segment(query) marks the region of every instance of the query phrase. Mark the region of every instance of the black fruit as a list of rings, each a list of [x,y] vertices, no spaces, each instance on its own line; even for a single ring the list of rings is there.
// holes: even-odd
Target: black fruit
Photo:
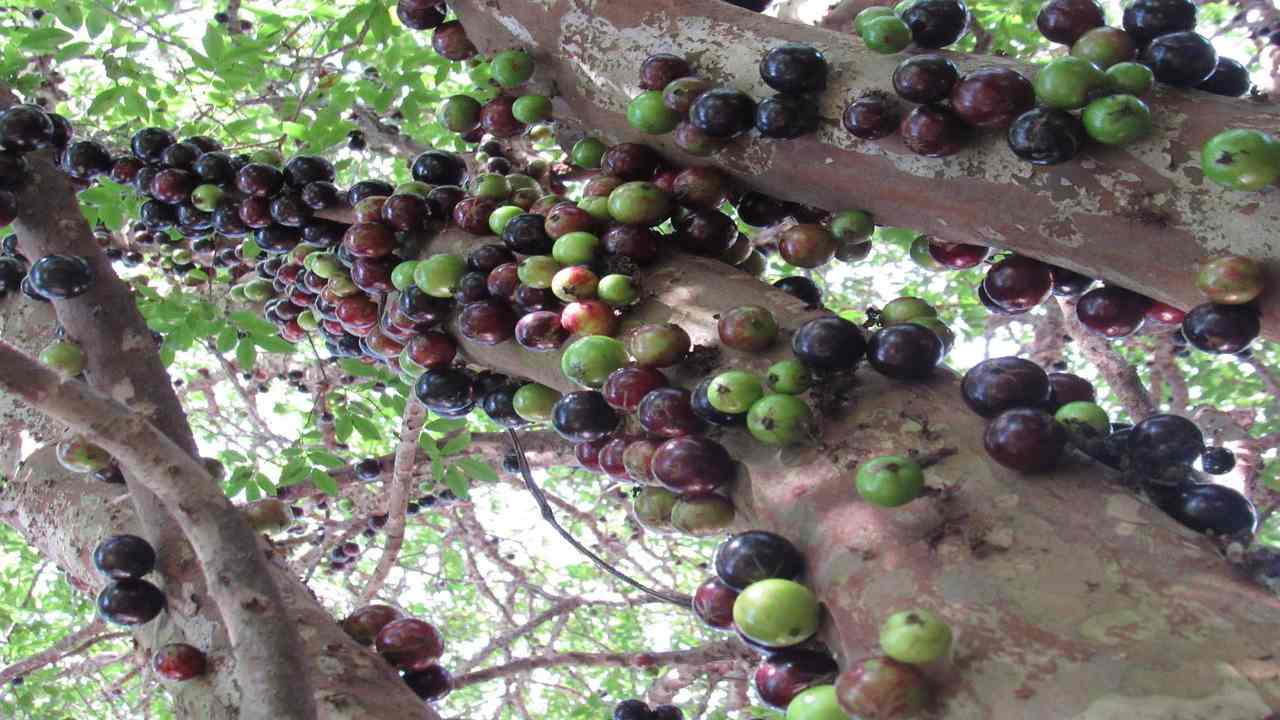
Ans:
[[[101,591],[97,598],[97,606],[100,615],[109,622],[121,625],[135,625],[145,623],[155,618],[166,605],[165,596],[158,588],[145,580],[128,578],[114,581]]]
[[[436,150],[431,150],[421,154],[414,159],[411,169],[414,180],[434,185],[461,185],[465,175],[466,169],[465,163],[457,156],[452,153]]]
[[[602,439],[611,434],[619,427],[622,418],[605,400],[601,392],[594,391],[579,391],[565,394],[554,405],[552,415],[552,424],[557,433],[573,444]]]
[[[1213,73],[1204,81],[1196,86],[1197,89],[1229,97],[1240,97],[1246,95],[1252,86],[1252,82],[1248,70],[1240,63],[1230,58],[1219,56]]]
[[[899,128],[899,133],[905,146],[913,152],[921,156],[937,158],[954,154],[962,149],[971,137],[970,127],[948,107],[941,105],[923,105],[917,107],[904,118]]]
[[[1202,351],[1217,354],[1232,354],[1247,350],[1260,333],[1260,323],[1258,311],[1250,305],[1218,305],[1206,303],[1194,308],[1186,314],[1182,324],[1182,332],[1189,344]]]
[[[1236,459],[1232,451],[1224,447],[1212,447],[1205,450],[1201,457],[1201,461],[1204,472],[1213,475],[1220,475],[1228,473],[1235,467]]]
[[[810,367],[820,370],[853,370],[866,352],[867,343],[860,328],[855,324],[840,317],[826,316],[808,321],[797,330],[792,340],[792,351],[797,358]]]
[[[959,70],[949,59],[936,53],[911,57],[903,61],[895,68],[892,78],[894,89],[903,99],[920,104],[939,102],[947,99],[953,87],[959,78]]]
[[[898,127],[901,121],[901,111],[896,102],[884,93],[867,95],[851,103],[845,110],[842,116],[842,125],[849,132],[860,139],[873,140],[891,135]]]
[[[1069,161],[1075,157],[1085,142],[1087,135],[1082,122],[1077,116],[1062,110],[1039,107],[1028,111],[1017,117],[1009,127],[1007,137],[1008,146],[1018,157],[1034,164],[1049,165]]]
[[[132,578],[140,578],[155,569],[156,553],[150,544],[144,539],[135,535],[123,534],[108,537],[97,546],[93,556],[95,567],[102,574],[113,579]]]
[[[788,43],[769,50],[760,63],[759,70],[761,78],[768,86],[781,93],[798,94],[821,92],[826,87],[827,64],[823,54],[811,46],[797,43]]]
[[[509,221],[503,231],[502,239],[507,248],[513,252],[523,255],[546,255],[550,253],[555,241],[546,233],[544,216],[536,214],[526,213],[517,216]]]
[[[107,148],[100,143],[92,141],[81,141],[70,144],[63,153],[61,160],[62,167],[72,176],[83,179],[90,179],[110,171],[114,162]]]
[[[48,114],[35,105],[15,105],[0,112],[0,146],[7,150],[23,153],[53,146],[55,138],[55,126]]]
[[[519,389],[520,385],[516,384],[506,384],[485,394],[481,402],[481,407],[489,418],[502,427],[515,428],[522,427],[526,423],[516,412],[513,404],[515,392]]]
[[[1052,468],[1065,447],[1067,438],[1065,430],[1050,414],[1040,409],[1028,408],[1015,408],[1002,413],[991,421],[984,436],[984,446],[988,454],[1000,464],[1015,470],[1028,473],[1046,470]]]
[[[755,109],[755,127],[761,136],[779,139],[792,139],[816,131],[818,123],[818,109],[815,101],[807,97],[785,94],[778,94],[764,100]]]
[[[356,463],[354,469],[356,476],[360,479],[366,481],[372,481],[377,479],[381,474],[383,470],[382,462],[376,458],[365,458]]]
[[[754,122],[756,103],[751,97],[734,88],[720,87],[705,92],[696,99],[690,108],[689,121],[694,127],[711,137],[718,138],[726,138],[734,136],[751,128]]]
[[[1144,46],[1157,37],[1182,31],[1189,31],[1195,29],[1197,8],[1193,0],[1135,0],[1125,8],[1123,15],[1123,28],[1131,35],[1138,46]]]
[[[1204,452],[1205,446],[1202,432],[1191,420],[1177,415],[1160,414],[1151,416],[1140,422],[1130,431],[1127,440],[1127,450],[1132,461],[1142,470],[1157,473],[1168,467],[1190,465]]]
[[[1228,536],[1243,532],[1252,533],[1256,531],[1258,519],[1256,508],[1244,495],[1229,487],[1211,484],[1188,486],[1181,490],[1171,503],[1161,503],[1162,508],[1181,524],[1197,532]]]
[[[448,416],[460,416],[470,411],[475,402],[475,388],[470,374],[458,368],[441,368],[429,370],[419,377],[415,386],[415,393],[420,402],[431,411]]]
[[[613,716],[613,720],[650,720],[650,709],[648,705],[641,700],[633,699],[628,699],[617,704],[614,709]]]
[[[1083,34],[1093,28],[1105,25],[1105,14],[1103,8],[1094,0],[1050,0],[1041,7],[1036,19],[1037,26],[1043,36],[1053,42],[1070,46]]]
[[[870,365],[880,373],[892,378],[902,380],[918,380],[931,376],[944,355],[945,349],[942,341],[936,333],[924,326],[911,323],[904,323],[879,329],[870,336],[867,346],[867,358]]]
[[[76,297],[87,291],[95,277],[91,266],[85,259],[77,256],[50,255],[39,259],[31,267],[28,278],[33,290],[48,299],[67,299]]]
[[[740,219],[745,223],[754,227],[765,227],[780,222],[790,214],[790,205],[784,201],[757,192],[751,191],[744,194],[736,206]]]
[[[1155,38],[1141,56],[1142,63],[1150,67],[1157,81],[1180,87],[1193,87],[1207,81],[1216,69],[1218,59],[1216,50],[1209,40],[1195,32],[1178,32]]]
[[[933,49],[942,48],[959,40],[966,30],[969,18],[967,6],[962,0],[918,0],[901,12],[901,18],[911,30],[914,43],[919,47]]]
[[[720,545],[715,556],[715,572],[727,586],[740,591],[756,581],[773,578],[795,579],[804,572],[804,558],[796,547],[786,538],[767,531],[752,530],[736,534]]]
[[[1094,283],[1093,279],[1085,275],[1060,267],[1054,266],[1052,270],[1053,276],[1053,285],[1052,294],[1059,297],[1074,297],[1085,293]]]
[[[983,361],[965,373],[961,386],[962,395],[967,405],[976,413],[984,417],[992,417],[1006,410],[1019,407],[1038,407],[1048,402],[1051,390],[1050,378],[1040,366],[1027,360],[1015,357],[1001,357]]]
[[[138,131],[131,137],[131,150],[135,156],[147,163],[159,163],[164,150],[177,141],[170,131],[154,127],[148,127]]]
[[[822,299],[822,290],[810,279],[803,276],[788,276],[775,281],[773,285],[810,306],[820,306]]]

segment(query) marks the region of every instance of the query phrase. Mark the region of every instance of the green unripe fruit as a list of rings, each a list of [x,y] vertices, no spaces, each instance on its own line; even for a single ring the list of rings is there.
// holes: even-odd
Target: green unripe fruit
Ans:
[[[857,240],[867,238],[873,233],[875,226],[870,213],[859,210],[837,212],[832,218],[830,224],[830,232],[839,241]]]
[[[555,241],[552,250],[552,257],[564,265],[584,265],[594,262],[601,246],[601,241],[596,235],[582,231],[575,231],[563,235]]]
[[[404,261],[396,265],[391,274],[391,281],[395,289],[402,291],[414,284],[414,273],[420,261],[412,260]]]
[[[680,115],[665,105],[663,92],[655,90],[649,90],[641,93],[630,102],[627,109],[627,119],[632,128],[644,133],[656,135],[668,133],[675,129],[681,119]]]
[[[550,256],[541,255],[527,257],[521,261],[518,267],[518,277],[522,283],[532,288],[543,289],[550,288],[555,275],[562,267]]]
[[[906,48],[912,41],[911,29],[899,18],[895,15],[882,15],[864,23],[861,35],[868,48],[875,52],[882,54],[892,54],[900,52]]]
[[[918,317],[910,320],[911,324],[918,324],[931,330],[942,340],[944,348],[944,352],[948,352],[954,344],[956,338],[955,334],[946,324],[936,317]]]
[[[795,396],[782,394],[766,395],[751,405],[747,418],[748,430],[755,439],[764,444],[774,446],[783,446],[796,444],[808,439],[812,430],[812,414],[807,404]]]
[[[495,200],[504,200],[510,195],[511,190],[505,176],[489,173],[477,175],[472,181],[470,191],[474,196]]]
[[[652,226],[660,224],[671,216],[672,202],[670,195],[651,182],[634,181],[621,184],[608,195],[608,207],[610,216],[619,223],[633,225]]]
[[[246,298],[244,287],[240,285],[234,285],[229,291],[229,295],[232,300],[239,302],[247,301],[247,296]]]
[[[673,510],[678,500],[677,495],[664,488],[647,486],[641,488],[637,495],[633,498],[632,507],[637,520],[647,529],[661,531],[670,531],[672,527],[672,518]]]
[[[639,298],[639,289],[634,280],[631,276],[619,274],[610,274],[600,279],[596,292],[599,299],[614,307],[623,307],[631,305],[637,302]]]
[[[526,124],[533,124],[552,118],[552,104],[550,99],[541,95],[524,95],[515,100],[512,107],[512,115],[520,122]]]
[[[500,236],[509,222],[516,217],[524,213],[523,209],[515,205],[504,205],[493,210],[489,217],[488,224],[492,233]]]
[[[769,389],[773,392],[789,395],[798,395],[806,391],[812,383],[812,376],[806,365],[795,359],[786,359],[773,364],[768,369],[766,375],[766,382]]]
[[[1211,302],[1216,304],[1237,305],[1249,303],[1260,295],[1265,288],[1265,276],[1261,264],[1251,258],[1235,255],[1227,255],[1204,262],[1197,276],[1197,286]]]
[[[785,647],[803,642],[816,633],[819,623],[819,606],[817,598],[809,588],[795,581],[775,578],[758,581],[747,586],[733,603],[733,619],[738,630],[750,640],[771,647]]]
[[[505,176],[507,180],[509,188],[514,192],[527,188],[532,189],[539,190],[539,196],[541,195],[540,188],[536,179],[525,174],[519,173],[511,173]]]
[[[262,302],[273,297],[275,292],[273,287],[271,281],[261,278],[255,278],[244,285],[244,293],[246,298],[253,302]]]
[[[454,95],[444,100],[439,107],[437,115],[438,122],[453,133],[466,133],[476,128],[479,124],[482,106],[480,102],[470,96],[462,95]]]
[[[913,460],[902,456],[882,456],[859,465],[855,482],[859,494],[869,503],[883,507],[899,507],[919,497],[924,487],[924,479],[923,472],[919,464]]]
[[[612,220],[609,208],[609,197],[593,196],[582,198],[577,204],[579,208],[585,211],[597,220],[606,222]]]
[[[882,625],[879,638],[882,651],[892,659],[909,664],[923,664],[939,660],[949,654],[952,642],[952,631],[943,619],[931,611],[923,609],[916,609],[893,614]]]
[[[1073,109],[1082,107],[1088,102],[1089,94],[1106,86],[1106,80],[1103,72],[1087,60],[1069,56],[1054,59],[1044,66],[1037,75],[1034,84],[1037,99],[1046,106],[1058,109]]]
[[[40,362],[64,375],[72,377],[79,375],[85,368],[85,356],[83,350],[77,343],[67,340],[58,340],[49,344],[40,352],[39,357]]]
[[[596,390],[601,387],[610,373],[627,364],[629,359],[623,344],[614,338],[600,335],[592,335],[580,338],[569,345],[562,355],[561,368],[565,377],[576,384]]]
[[[347,513],[355,512],[356,507],[355,502],[350,498],[343,497],[338,499],[337,508],[341,511]]]
[[[110,465],[112,458],[106,450],[90,442],[82,436],[76,435],[57,444],[55,450],[56,458],[63,467],[72,472],[88,473],[103,469]]]
[[[170,259],[176,264],[186,264],[191,262],[193,258],[191,251],[185,248],[175,248],[170,255]]]
[[[278,167],[283,163],[283,156],[279,151],[267,148],[256,150],[250,154],[250,162],[270,165]]]
[[[929,239],[923,235],[914,239],[911,243],[909,251],[909,257],[917,266],[931,272],[941,272],[948,269],[931,256],[929,252]]]
[[[1100,98],[1089,103],[1085,108],[1082,117],[1087,134],[1096,141],[1110,145],[1120,145],[1135,141],[1151,133],[1153,125],[1150,111],[1146,103],[1131,95],[1119,94]]]
[[[850,720],[850,716],[844,712],[838,701],[835,686],[830,684],[826,684],[810,687],[796,695],[787,706],[784,720]]]
[[[888,303],[881,311],[881,324],[887,326],[909,322],[914,319],[924,317],[937,317],[937,310],[922,299],[911,297],[900,297]]]
[[[425,198],[427,194],[431,191],[432,186],[424,182],[418,181],[407,181],[396,186],[393,194],[401,195],[402,194],[411,194],[420,196]]]
[[[427,295],[439,298],[451,298],[457,289],[459,281],[466,271],[465,260],[459,256],[451,254],[437,254],[420,261],[413,273],[414,284]]]
[[[672,509],[671,520],[672,526],[680,532],[697,537],[709,536],[719,534],[732,524],[735,514],[733,504],[725,498],[717,495],[687,497],[678,499]]]
[[[304,330],[309,332],[318,330],[320,323],[315,314],[309,307],[300,313],[296,319],[300,327]]]
[[[538,383],[526,383],[519,388],[512,397],[513,408],[518,416],[528,422],[545,422],[550,421],[552,414],[552,409],[561,396],[559,392],[552,388]]]
[[[514,49],[500,52],[493,57],[490,64],[490,74],[493,80],[503,87],[513,87],[523,84],[531,78],[534,72],[534,61],[525,50]]]
[[[738,414],[748,411],[752,405],[764,396],[764,388],[759,378],[751,373],[739,370],[729,370],[716,375],[707,386],[707,398],[710,405],[717,410],[729,414]]]
[[[570,154],[570,161],[577,166],[590,169],[599,168],[604,154],[608,148],[606,144],[596,138],[588,137],[580,140],[572,147]]]
[[[896,15],[892,8],[881,6],[866,7],[856,15],[854,19],[854,26],[855,34],[861,37],[863,36],[867,25],[870,21],[883,17],[892,17]]]
[[[1110,420],[1106,411],[1100,406],[1095,403],[1087,401],[1073,401],[1063,405],[1055,413],[1055,420],[1067,427],[1083,434],[1099,436],[1110,432]]]
[[[559,269],[552,279],[551,288],[554,295],[562,301],[568,303],[594,299],[597,295],[599,280],[598,276],[590,269],[580,264]]]
[[[1111,90],[1136,96],[1143,96],[1153,88],[1155,80],[1152,70],[1147,66],[1134,62],[1122,62],[1109,67],[1104,74],[1108,86]]]
[[[1202,152],[1201,165],[1205,176],[1216,183],[1237,191],[1257,191],[1275,182],[1280,175],[1280,141],[1265,132],[1251,129],[1231,129],[1220,133],[1206,143]]]
[[[347,297],[361,291],[344,271],[343,272],[330,278],[324,289],[339,297]]]
[[[192,191],[191,198],[192,205],[198,209],[205,212],[211,212],[215,210],[224,193],[223,189],[216,185],[210,184],[201,184]]]

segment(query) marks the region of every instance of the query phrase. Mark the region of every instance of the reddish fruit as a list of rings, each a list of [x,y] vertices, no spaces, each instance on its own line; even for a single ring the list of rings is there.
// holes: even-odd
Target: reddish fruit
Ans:
[[[385,605],[374,604],[362,607],[354,611],[339,624],[345,632],[360,644],[366,646],[371,646],[380,631],[389,623],[403,618],[404,614],[395,608]]]
[[[1066,445],[1066,432],[1053,416],[1042,410],[1031,408],[1015,408],[1004,412],[991,421],[984,436],[984,446],[988,454],[1000,464],[1020,472],[1028,473],[1046,470],[1053,467]]]
[[[704,623],[713,628],[720,629],[728,629],[732,627],[733,621],[732,609],[734,600],[738,597],[738,592],[724,583],[717,577],[713,576],[699,586],[694,593],[692,604],[694,612]]]
[[[730,483],[736,474],[736,468],[733,459],[725,448],[715,441],[703,436],[686,436],[668,440],[660,445],[652,458],[651,467],[655,478],[665,487],[674,492],[695,495],[710,493]]]
[[[954,154],[963,148],[971,134],[967,125],[951,109],[938,105],[923,105],[914,109],[903,121],[899,129],[904,145],[914,153],[927,157],[944,157]]]
[[[842,709],[852,717],[885,720],[913,717],[923,709],[929,697],[925,678],[914,666],[898,662],[887,657],[871,657],[856,662],[838,677],[835,686],[837,699]]]
[[[464,338],[483,345],[497,345],[511,338],[514,334],[517,319],[515,314],[507,303],[492,299],[468,304],[459,312],[457,322],[458,331]]]
[[[965,122],[981,128],[1002,128],[1007,126],[1018,116],[1034,107],[1036,99],[1034,87],[1029,80],[1012,68],[1002,67],[986,67],[969,72],[955,84],[950,93],[951,109]]]
[[[587,300],[583,301],[567,303],[559,315],[562,326],[572,334],[589,335],[613,335],[617,328],[619,320],[612,307],[600,300]]]
[[[1151,301],[1146,297],[1117,286],[1105,286],[1088,291],[1079,299],[1076,309],[1077,317],[1084,326],[1093,332],[1108,338],[1116,338],[1128,336],[1137,330],[1142,324],[1147,309]]]
[[[441,656],[444,646],[439,632],[432,624],[413,618],[404,618],[392,621],[381,628],[376,635],[375,644],[377,651],[391,664],[403,670],[422,669],[430,665]]]
[[[648,432],[662,437],[673,438],[698,433],[705,429],[703,421],[693,412],[690,392],[681,388],[663,387],[652,390],[643,396],[636,408],[636,415],[642,427]]]
[[[748,352],[759,352],[770,346],[776,339],[778,332],[778,325],[772,314],[766,307],[748,305],[736,307],[723,313],[718,322],[718,336],[723,345],[738,350]]]
[[[628,413],[635,412],[642,400],[652,391],[669,385],[666,376],[656,369],[642,366],[629,366],[615,370],[608,376],[602,389],[605,400],[614,408]]]
[[[153,669],[160,676],[173,681],[185,681],[206,673],[207,663],[205,654],[196,647],[183,643],[170,643],[156,650],[152,660]]]
[[[1053,277],[1051,267],[1043,263],[1023,256],[1011,256],[997,263],[989,269],[983,283],[983,287],[990,299],[1005,309],[1016,312],[1028,310],[1042,303],[1050,294],[1053,284]]]
[[[960,270],[975,267],[987,258],[991,249],[985,246],[960,243],[951,243],[938,240],[930,239],[928,243],[928,251],[930,256],[941,265],[953,269]]]

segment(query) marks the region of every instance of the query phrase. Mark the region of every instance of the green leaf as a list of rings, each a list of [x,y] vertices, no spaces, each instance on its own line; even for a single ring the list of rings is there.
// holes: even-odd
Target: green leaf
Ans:
[[[296,349],[295,345],[279,337],[254,335],[252,338],[253,342],[260,348],[268,352],[283,353],[292,353]]]
[[[461,499],[467,499],[469,496],[469,483],[465,475],[456,467],[450,466],[445,470],[443,482],[449,488]]]
[[[354,427],[364,439],[372,441],[376,441],[381,439],[381,434],[377,426],[371,421],[365,417],[352,414],[351,421]]]
[[[277,332],[275,326],[252,311],[240,310],[228,314],[229,319],[236,325],[252,335],[271,337]]]
[[[93,5],[89,10],[85,18],[85,28],[91,38],[96,38],[107,26],[110,20],[108,13],[99,6]]]
[[[75,37],[70,33],[59,28],[47,27],[31,29],[19,44],[20,47],[34,53],[52,53],[65,43]]]
[[[338,440],[345,443],[354,430],[349,413],[334,411],[334,423],[335,435]]]
[[[496,483],[499,479],[497,472],[487,464],[473,458],[460,458],[453,463],[458,467],[472,479],[479,482]]]
[[[446,456],[458,453],[469,445],[472,439],[470,432],[464,432],[447,441],[440,449],[441,454]]]
[[[249,338],[244,338],[239,341],[236,348],[236,358],[238,363],[244,371],[251,371],[255,365],[257,353],[253,341]]]
[[[61,0],[55,2],[52,9],[54,14],[60,22],[70,28],[78,30],[83,22],[83,15],[81,9],[81,3],[70,0]]]
[[[439,432],[446,432],[462,428],[466,426],[467,422],[466,418],[438,418],[428,423],[425,427],[428,430]]]
[[[332,469],[344,467],[347,463],[341,458],[327,451],[318,449],[309,451],[308,456],[311,462]]]
[[[287,463],[280,473],[279,484],[283,486],[293,485],[301,482],[304,477],[307,477],[311,469],[307,463],[298,458],[295,458]]]
[[[231,351],[236,345],[238,338],[236,330],[228,326],[223,329],[217,336],[215,342],[215,346],[218,353],[225,353]]]
[[[339,366],[348,374],[360,377],[377,377],[379,373],[374,366],[367,364],[353,358],[344,358],[339,361]]]
[[[214,24],[210,24],[207,28],[202,41],[202,45],[210,61],[216,64],[220,60],[225,51],[224,31],[218,26]]]
[[[314,468],[310,470],[309,478],[316,488],[329,495],[337,495],[339,491],[337,481],[327,473]]]

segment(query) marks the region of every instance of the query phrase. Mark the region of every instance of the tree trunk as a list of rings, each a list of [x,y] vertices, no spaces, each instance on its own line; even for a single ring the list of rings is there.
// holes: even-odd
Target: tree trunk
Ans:
[[[909,227],[945,240],[1009,248],[1122,286],[1186,309],[1204,301],[1194,284],[1196,263],[1206,256],[1230,252],[1259,259],[1273,276],[1280,268],[1280,249],[1269,240],[1270,228],[1280,226],[1280,191],[1232,192],[1205,180],[1199,169],[1200,147],[1217,132],[1234,127],[1274,130],[1280,121],[1275,102],[1225,98],[1197,91],[1158,89],[1149,98],[1157,128],[1153,136],[1124,149],[1090,145],[1075,162],[1044,169],[1019,160],[1005,147],[1004,132],[987,133],[960,154],[940,160],[909,153],[895,136],[871,143],[855,139],[839,125],[844,107],[853,99],[873,89],[893,93],[889,78],[903,56],[873,54],[855,37],[747,12],[719,0],[655,0],[629,3],[582,0],[460,0],[452,4],[474,42],[484,53],[516,46],[528,48],[539,64],[535,82],[555,91],[557,121],[609,140],[647,142],[681,164],[718,164],[748,186],[782,198],[834,210],[862,208],[871,211],[881,224]],[[680,153],[669,136],[644,136],[629,128],[624,117],[627,101],[639,92],[637,70],[648,54],[668,52],[687,57],[697,72],[762,98],[772,93],[759,78],[757,66],[765,50],[786,41],[806,42],[824,51],[832,72],[820,102],[821,126],[816,134],[785,142],[742,137],[711,158],[701,159]],[[963,72],[984,65],[1014,66],[1033,77],[1030,67],[999,57],[949,54]],[[1280,292],[1262,298],[1264,334],[1280,340]]]

